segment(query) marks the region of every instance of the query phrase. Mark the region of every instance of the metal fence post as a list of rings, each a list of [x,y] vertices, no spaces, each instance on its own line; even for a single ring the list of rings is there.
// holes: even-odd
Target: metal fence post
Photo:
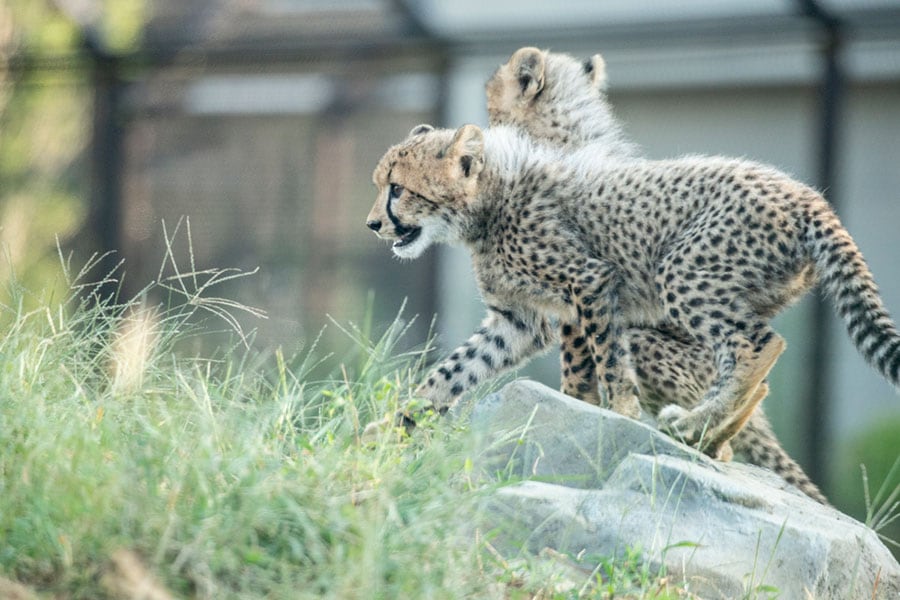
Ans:
[[[843,43],[840,21],[820,6],[816,0],[799,0],[803,14],[813,19],[821,26],[823,38],[820,53],[823,69],[819,86],[819,128],[817,136],[818,187],[824,194],[839,215],[839,200],[835,190],[839,137],[839,129],[845,92],[844,79],[840,64],[840,59]],[[823,489],[828,489],[829,471],[823,459],[826,454],[830,432],[831,391],[833,382],[828,362],[833,358],[834,342],[831,329],[833,320],[832,313],[820,293],[813,299],[811,340],[812,356],[812,378],[805,403],[805,438],[807,442],[808,474]]]
[[[119,73],[120,67],[119,60],[103,49],[93,36],[86,35],[84,44],[91,62],[91,82],[93,97],[91,142],[90,146],[91,200],[88,225],[96,248],[100,253],[113,253],[98,266],[105,271],[113,268],[121,251],[121,236],[123,148],[122,98],[123,86]],[[98,290],[101,300],[107,300],[119,293],[122,283],[108,282]]]

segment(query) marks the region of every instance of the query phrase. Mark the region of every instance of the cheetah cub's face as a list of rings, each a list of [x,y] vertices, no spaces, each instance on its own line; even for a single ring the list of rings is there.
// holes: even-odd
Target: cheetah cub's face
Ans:
[[[552,53],[532,47],[524,47],[515,52],[507,63],[501,65],[486,84],[487,106],[491,126],[510,125],[520,127],[534,138],[559,144],[584,143],[588,139],[574,139],[579,136],[589,137],[590,131],[585,131],[584,117],[596,119],[598,110],[606,110],[605,119],[612,119],[612,111],[607,102],[605,92],[607,81],[605,60],[598,53],[584,62],[565,54]]]
[[[465,125],[457,131],[435,129],[429,125],[420,125],[412,130],[406,140],[388,150],[374,170],[373,181],[378,190],[376,201],[367,218],[366,225],[381,238],[393,241],[392,250],[397,257],[408,259],[418,258],[432,243],[452,243],[460,239],[468,207],[476,198],[478,177],[484,165],[483,134],[477,126]]]

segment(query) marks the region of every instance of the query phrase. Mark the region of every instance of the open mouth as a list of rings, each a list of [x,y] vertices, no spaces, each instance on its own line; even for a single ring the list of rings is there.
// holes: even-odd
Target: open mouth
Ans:
[[[422,230],[421,227],[416,227],[407,229],[393,245],[394,248],[398,248],[406,246],[414,242],[420,235]]]

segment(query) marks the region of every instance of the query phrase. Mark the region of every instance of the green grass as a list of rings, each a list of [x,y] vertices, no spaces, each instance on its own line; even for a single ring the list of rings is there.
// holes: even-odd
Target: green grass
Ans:
[[[217,284],[242,273],[220,270],[179,272],[172,259],[172,269],[154,285],[168,292],[170,304],[149,307],[150,289],[128,303],[103,301],[86,281],[89,267],[75,274],[64,260],[62,274],[73,293],[66,299],[37,298],[11,283],[0,321],[0,596],[51,598],[565,598],[584,597],[681,598],[659,577],[649,577],[633,555],[623,564],[604,563],[603,572],[573,571],[564,558],[506,559],[492,549],[489,532],[471,532],[485,488],[474,482],[465,431],[444,421],[424,425],[410,439],[388,430],[373,444],[359,441],[362,426],[393,411],[420,377],[424,353],[395,354],[392,347],[403,332],[399,319],[374,342],[366,330],[347,325],[348,356],[317,361],[314,347],[294,357],[255,353],[244,342],[247,334],[235,326],[245,308],[212,295]],[[185,341],[225,322],[235,333],[235,343],[204,357],[176,352]],[[311,380],[312,370],[333,376]]]
[[[839,474],[834,486],[833,501],[840,510],[864,523],[878,534],[880,538],[896,558],[900,558],[900,418],[890,415],[883,415],[844,444],[835,473]]]

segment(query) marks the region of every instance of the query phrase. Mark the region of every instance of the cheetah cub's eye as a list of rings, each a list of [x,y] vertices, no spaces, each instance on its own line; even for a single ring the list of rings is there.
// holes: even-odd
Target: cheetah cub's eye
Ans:
[[[397,184],[390,184],[389,193],[390,198],[395,199],[399,198],[402,193],[403,193],[404,189],[403,187]]]

